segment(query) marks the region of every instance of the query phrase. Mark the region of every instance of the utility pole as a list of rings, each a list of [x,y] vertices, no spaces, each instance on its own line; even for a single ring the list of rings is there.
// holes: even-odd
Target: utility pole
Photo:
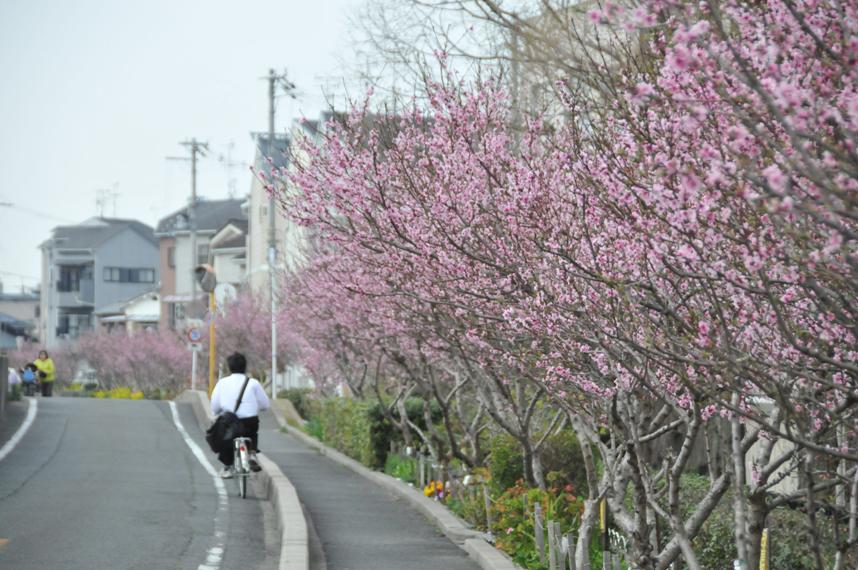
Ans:
[[[275,199],[272,192],[269,197],[268,220],[268,264],[270,295],[271,323],[271,387],[272,399],[276,399],[277,355],[277,337],[276,314],[277,305],[276,296],[276,278],[275,271],[277,256],[277,248],[275,228]],[[269,156],[272,160],[275,150],[275,114],[276,88],[279,82],[287,95],[293,96],[295,85],[288,81],[285,71],[281,76],[277,74],[274,69],[270,69],[268,77],[269,115],[268,150]]]
[[[191,195],[188,210],[188,216],[191,245],[191,271],[198,265],[197,252],[197,233],[196,210],[197,196],[196,189],[197,167],[197,155],[204,156],[208,150],[208,143],[198,142],[194,137],[188,141],[181,142],[180,145],[190,148],[191,158]],[[196,279],[192,279],[191,305],[196,302]]]
[[[208,149],[209,144],[192,139],[178,143],[190,149],[190,159],[183,157],[166,157],[170,160],[191,160],[191,194],[188,209],[188,219],[190,238],[191,272],[197,268],[197,234],[196,211],[197,195],[196,191],[197,161],[198,156],[205,156]],[[193,308],[197,295],[197,280],[195,274],[191,275],[191,297],[188,306]],[[196,387],[197,360],[197,350],[192,350],[192,376],[191,381],[192,389]],[[188,315],[186,310],[185,319]]]

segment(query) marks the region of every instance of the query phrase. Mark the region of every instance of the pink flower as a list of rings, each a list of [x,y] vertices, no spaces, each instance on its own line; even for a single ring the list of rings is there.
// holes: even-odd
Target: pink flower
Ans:
[[[763,170],[762,172],[768,184],[776,194],[782,194],[785,190],[788,179],[781,170],[778,165],[772,164]]]

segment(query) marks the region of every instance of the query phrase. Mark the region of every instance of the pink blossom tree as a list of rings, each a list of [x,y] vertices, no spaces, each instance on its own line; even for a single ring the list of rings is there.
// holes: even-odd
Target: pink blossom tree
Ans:
[[[572,120],[552,125],[533,117],[522,131],[510,128],[510,107],[502,92],[486,82],[470,88],[451,76],[446,84],[430,86],[430,105],[391,121],[373,120],[361,106],[343,123],[331,125],[321,146],[306,148],[311,161],[290,180],[302,190],[299,200],[285,203],[293,217],[315,228],[328,247],[294,286],[295,313],[307,343],[342,366],[341,375],[355,381],[385,358],[401,386],[439,401],[465,386],[473,389],[485,414],[529,448],[540,443],[530,424],[542,398],[550,397],[588,446],[585,457],[589,486],[577,552],[583,564],[599,498],[608,497],[618,525],[630,538],[633,560],[640,568],[665,568],[681,554],[689,568],[699,568],[691,541],[731,485],[735,499],[737,557],[754,566],[767,513],[797,499],[805,500],[811,548],[821,569],[823,562],[816,511],[830,506],[848,520],[836,545],[835,566],[843,568],[856,543],[855,304],[855,106],[856,18],[852,7],[827,2],[789,2],[755,4],[710,2],[692,5],[650,2],[629,11],[616,6],[595,13],[592,21],[644,31],[653,39],[640,61],[620,70],[595,60],[592,71],[612,77],[610,106],[598,98],[566,100]],[[702,441],[711,486],[690,516],[678,497],[682,478]],[[794,491],[777,491],[777,484],[800,473],[802,481]],[[837,468],[819,476],[819,459],[835,462]],[[659,458],[657,444],[678,437]],[[659,539],[660,523],[671,529],[668,541]],[[432,393],[433,378],[443,378],[441,392]]]

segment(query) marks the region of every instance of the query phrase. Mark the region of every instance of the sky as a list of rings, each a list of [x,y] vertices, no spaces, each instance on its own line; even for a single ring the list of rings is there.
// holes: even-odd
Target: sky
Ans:
[[[295,101],[285,97],[278,99],[276,129],[282,133],[298,116],[316,117],[327,105],[325,92],[337,83],[343,53],[349,49],[349,23],[361,0],[254,0],[234,1],[150,0],[132,3],[109,0],[0,0],[0,204],[0,276],[6,293],[39,283],[41,256],[39,247],[55,226],[79,222],[96,215],[138,219],[154,227],[159,219],[184,206],[190,196],[190,164],[165,158],[189,155],[179,143],[192,137],[210,144],[210,154],[199,163],[197,193],[208,199],[228,198],[232,189],[239,198],[249,192],[254,148],[250,132],[267,132],[268,121],[267,69],[286,70],[300,93]],[[99,190],[117,193],[99,210],[96,203]]]

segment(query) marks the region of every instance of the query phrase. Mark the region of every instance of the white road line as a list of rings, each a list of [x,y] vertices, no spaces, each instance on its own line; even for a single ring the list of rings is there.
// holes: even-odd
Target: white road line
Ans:
[[[218,496],[218,505],[215,517],[215,531],[212,544],[207,552],[206,563],[198,565],[198,570],[216,570],[220,568],[224,552],[228,526],[227,522],[228,512],[228,497],[224,483],[216,470],[209,461],[202,449],[194,442],[185,429],[179,417],[176,404],[170,400],[169,405],[171,409],[174,423],[186,443],[203,467],[212,477]]]
[[[28,396],[29,404],[27,414],[23,423],[11,438],[0,450],[0,461],[2,461],[15,447],[29,429],[35,418],[37,410],[37,399]]]

